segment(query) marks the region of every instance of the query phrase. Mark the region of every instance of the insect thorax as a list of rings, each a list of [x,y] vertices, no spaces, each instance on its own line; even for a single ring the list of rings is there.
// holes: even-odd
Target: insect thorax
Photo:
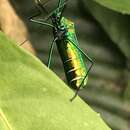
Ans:
[[[68,35],[71,34],[75,33],[74,23],[66,18],[64,17],[62,17],[60,22],[60,26],[65,28],[67,32]]]
[[[68,18],[62,17],[60,23],[57,28],[54,28],[54,36],[58,38],[58,40],[62,40],[74,34],[75,33],[74,24],[74,23],[67,19]]]

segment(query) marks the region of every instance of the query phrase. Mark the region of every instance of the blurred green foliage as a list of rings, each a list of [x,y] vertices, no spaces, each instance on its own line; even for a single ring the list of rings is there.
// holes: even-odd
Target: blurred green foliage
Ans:
[[[114,1],[110,0],[93,0],[93,1],[98,3],[101,4],[101,5],[113,10],[119,12],[123,14],[130,14],[130,1],[128,0],[122,0],[124,1],[120,0],[112,0]]]

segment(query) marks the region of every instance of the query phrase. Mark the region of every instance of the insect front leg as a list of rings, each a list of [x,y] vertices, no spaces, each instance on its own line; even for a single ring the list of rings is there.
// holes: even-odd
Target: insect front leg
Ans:
[[[48,26],[52,28],[55,27],[53,25],[45,22],[44,21],[43,19],[37,19],[39,20],[33,19],[36,17],[40,15],[36,15],[31,17],[28,19],[32,22],[39,24]]]
[[[87,71],[86,75],[85,75],[83,80],[80,85],[76,91],[75,95],[69,100],[72,101],[77,97],[75,96],[77,96],[80,89],[88,75],[94,63],[92,59],[86,54],[84,53],[86,52],[81,51],[83,50],[79,48],[77,44],[76,44],[72,41],[70,39],[66,39],[70,41],[70,43],[74,45],[81,53],[86,59],[87,61],[88,59],[91,64],[88,70]]]
[[[48,15],[45,19],[46,22],[50,17],[51,19],[51,17],[56,11],[57,14],[61,12],[62,12],[62,10],[65,6],[66,5],[68,0],[67,0],[62,4],[58,5],[58,7],[51,12],[50,11],[50,15],[49,13]],[[62,15],[63,14],[60,14],[60,18]]]
[[[44,19],[40,19],[36,20],[38,19],[34,19],[42,14],[42,13],[38,8],[38,13],[37,13],[34,15],[30,17],[29,18],[30,21],[35,23],[48,26],[52,28],[54,27],[54,26],[50,24],[45,22],[46,20],[47,22],[47,18],[45,17]],[[44,10],[44,7],[43,8]]]
[[[53,25],[43,22],[44,21],[33,19],[36,17],[40,16],[41,15],[41,11],[39,9],[38,12],[34,15],[30,17],[29,18],[30,21],[35,23],[45,25],[51,27],[55,27]],[[21,46],[30,39],[27,39],[23,41],[23,42],[18,45]]]
[[[54,47],[54,45],[56,41],[58,38],[57,37],[52,41],[51,46],[49,51],[48,64],[47,62],[47,67],[50,68],[50,66],[52,59],[52,55]]]

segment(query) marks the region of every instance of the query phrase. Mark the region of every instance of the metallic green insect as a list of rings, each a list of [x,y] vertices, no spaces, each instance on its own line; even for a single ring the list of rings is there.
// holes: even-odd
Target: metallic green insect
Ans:
[[[48,62],[48,67],[50,68],[51,61],[52,57],[53,48],[56,43],[57,47],[58,50],[63,63],[64,69],[68,83],[69,87],[70,86],[74,89],[76,89],[76,92],[74,96],[71,100],[72,100],[77,96],[79,89],[84,87],[87,83],[88,75],[89,72],[92,67],[93,63],[92,59],[82,51],[79,47],[79,46],[75,31],[74,23],[66,18],[62,16],[63,11],[65,6],[68,1],[69,0],[59,0],[57,8],[50,13],[46,10],[44,6],[41,2],[42,1],[38,0],[36,2],[38,6],[37,6],[39,10],[38,14],[34,15],[35,16],[30,17],[30,21],[34,22],[39,24],[46,25],[53,28],[53,32],[54,38],[50,48]],[[36,19],[36,17],[40,15],[43,12],[41,11],[45,11],[47,14],[46,18],[42,19]],[[89,60],[91,64],[89,68],[84,61],[84,59]],[[50,24],[46,22],[49,19],[51,19],[52,24]]]

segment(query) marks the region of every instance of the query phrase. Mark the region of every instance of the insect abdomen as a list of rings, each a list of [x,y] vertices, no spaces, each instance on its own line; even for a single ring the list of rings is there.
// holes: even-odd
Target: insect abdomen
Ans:
[[[86,66],[84,62],[81,54],[77,48],[71,43],[68,41],[64,41],[64,43],[61,43],[57,44],[58,50],[59,52],[63,63],[64,69],[68,83],[72,88],[77,89],[81,84],[87,72]],[[83,88],[85,86],[87,82],[87,77],[82,85]]]

